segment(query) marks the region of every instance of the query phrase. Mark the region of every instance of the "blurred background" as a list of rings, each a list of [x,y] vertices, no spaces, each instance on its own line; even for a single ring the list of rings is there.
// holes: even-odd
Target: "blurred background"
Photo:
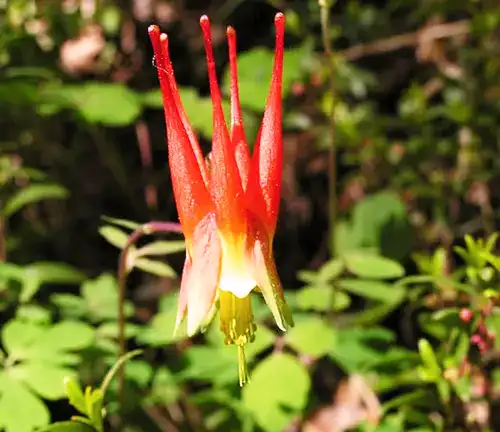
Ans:
[[[305,431],[309,432],[366,431],[500,431],[494,415],[500,389],[496,341],[499,262],[494,252],[499,218],[500,128],[500,5],[497,0],[267,0],[0,0],[0,315],[3,352],[0,356],[0,431],[28,432],[76,413],[64,398],[63,376],[77,376],[81,384],[97,386],[118,355],[116,273],[119,251],[134,225],[152,220],[177,221],[168,168],[162,100],[147,29],[153,22],[169,35],[171,54],[182,100],[206,154],[210,148],[212,112],[199,16],[206,13],[211,19],[217,69],[228,108],[226,25],[237,29],[240,90],[248,142],[254,142],[266,100],[271,74],[274,44],[274,13],[286,13],[284,89],[284,162],[281,212],[274,247],[278,270],[298,325],[286,335],[279,334],[262,302],[256,297],[257,338],[249,353],[252,382],[241,391],[237,385],[236,351],[224,345],[216,324],[192,340],[172,335],[180,273],[184,257],[182,236],[155,238],[140,244],[126,294],[128,348],[144,348],[142,356],[130,361],[123,410],[118,414],[115,383],[106,395],[106,431]]]

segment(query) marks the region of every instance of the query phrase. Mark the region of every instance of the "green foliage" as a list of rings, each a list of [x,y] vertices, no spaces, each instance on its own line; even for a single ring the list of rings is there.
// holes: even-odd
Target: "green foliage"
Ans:
[[[84,322],[64,321],[54,324],[47,323],[43,324],[17,318],[3,325],[1,337],[4,352],[0,372],[0,381],[2,385],[2,393],[0,397],[0,423],[7,432],[25,431],[48,424],[49,420],[49,413],[42,399],[56,400],[64,396],[64,380],[76,375],[75,367],[81,362],[80,352],[91,345],[94,340],[94,330]],[[24,414],[19,416],[19,407],[23,407]]]
[[[201,2],[161,2],[148,10],[147,2],[39,2],[32,0],[0,1],[0,403],[0,432],[130,432],[184,430],[261,432],[341,426],[345,416],[353,420],[352,429],[367,432],[439,432],[500,430],[494,414],[500,388],[497,354],[500,347],[500,260],[498,256],[498,177],[500,13],[496,2],[419,2],[388,0],[383,5],[355,0],[340,2],[315,0],[211,2],[214,51],[226,118],[230,122],[228,60],[222,27],[231,22],[238,31],[239,86],[247,139],[251,146],[257,135],[271,80],[274,36],[269,6],[282,8],[287,20],[283,84],[284,168],[283,202],[274,248],[296,326],[284,335],[274,326],[271,313],[259,293],[251,294],[257,338],[245,348],[252,381],[239,390],[236,347],[226,345],[216,315],[204,332],[188,340],[184,323],[174,336],[182,262],[186,246],[183,239],[148,237],[129,249],[125,271],[129,277],[124,307],[126,348],[141,347],[142,357],[136,350],[119,359],[119,297],[116,270],[120,252],[140,225],[127,219],[176,218],[166,161],[163,104],[144,24],[157,21],[169,33],[170,47],[183,105],[206,155],[213,132],[212,103],[208,93],[206,62],[199,33],[191,30]],[[330,221],[324,181],[328,174],[332,106],[336,155],[337,215]],[[324,56],[319,9],[330,7],[329,30],[334,55]],[[123,394],[115,376],[126,361]],[[329,87],[330,65],[334,71],[334,92]]]
[[[138,249],[132,246],[127,255],[127,267],[129,271],[136,268],[160,277],[174,278],[176,275],[175,271],[166,263],[147,258],[177,253],[185,249],[184,241],[157,241]],[[121,249],[125,247],[129,235],[115,225],[106,225],[99,228],[99,233],[110,243],[114,246]],[[132,230],[135,224],[123,224],[122,220],[110,219],[108,221]]]
[[[68,197],[68,191],[59,185],[51,184],[34,184],[19,190],[6,202],[2,212],[2,216],[7,217],[18,211],[25,206],[42,200],[51,199],[62,199]]]
[[[296,358],[286,354],[273,354],[261,362],[254,370],[252,381],[243,391],[243,402],[246,408],[254,415],[259,426],[266,431],[282,430],[306,406],[308,393],[310,388],[310,379],[303,365],[298,362]]]
[[[370,196],[356,204],[353,209],[351,220],[339,222],[335,237],[335,250],[340,254],[344,254],[354,249],[365,248],[375,250],[382,255],[395,259],[400,260],[406,257],[410,251],[412,235],[407,213],[403,203],[399,197],[393,193],[382,192],[377,194]]]

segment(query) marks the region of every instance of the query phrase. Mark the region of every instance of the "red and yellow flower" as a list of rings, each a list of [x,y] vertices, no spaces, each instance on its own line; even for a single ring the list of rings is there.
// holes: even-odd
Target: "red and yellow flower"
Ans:
[[[170,169],[176,205],[186,242],[187,251],[182,276],[176,328],[186,315],[188,335],[192,335],[209,322],[218,307],[220,315],[220,326],[226,337],[226,343],[238,345],[240,365],[240,385],[248,379],[243,347],[253,340],[256,328],[253,318],[250,294],[253,290],[260,291],[271,311],[279,328],[284,331],[293,324],[283,293],[275,265],[272,248],[279,208],[282,171],[282,108],[281,103],[284,42],[284,14],[278,13],[275,18],[276,32],[276,45],[272,78],[267,103],[253,153],[250,155],[244,131],[238,88],[236,53],[236,35],[233,28],[226,29],[229,48],[231,118],[229,131],[224,118],[221,95],[216,76],[208,16],[201,17],[200,22],[204,38],[213,111],[213,130],[212,149],[208,164],[204,159],[194,131],[183,108],[168,50],[168,38],[156,25],[149,28],[164,104]]]

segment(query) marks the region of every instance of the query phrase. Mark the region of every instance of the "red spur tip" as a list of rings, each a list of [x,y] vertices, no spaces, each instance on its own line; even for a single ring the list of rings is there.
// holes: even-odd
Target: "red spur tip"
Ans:
[[[210,26],[210,21],[208,16],[206,15],[202,15],[200,18],[200,24],[202,27],[203,28],[207,26]]]
[[[275,25],[280,25],[280,26],[284,25],[285,21],[285,17],[283,13],[282,12],[278,12],[275,16]]]
[[[160,30],[158,26],[156,25],[150,25],[148,28],[148,32],[150,35],[155,34],[161,33],[160,32]]]

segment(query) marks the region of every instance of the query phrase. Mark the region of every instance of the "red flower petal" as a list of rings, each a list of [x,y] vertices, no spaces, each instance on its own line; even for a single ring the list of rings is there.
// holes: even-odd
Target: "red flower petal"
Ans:
[[[212,209],[212,202],[206,186],[202,168],[203,157],[199,160],[201,153],[196,142],[192,140],[192,130],[186,117],[180,103],[180,98],[176,87],[168,52],[168,40],[166,34],[160,34],[158,26],[149,26],[149,33],[155,55],[159,80],[163,96],[169,155],[169,162],[175,199],[182,227],[189,244],[193,231],[202,218]]]
[[[200,171],[204,180],[206,186],[208,189],[208,176],[203,154],[200,148],[196,135],[184,109],[176,81],[174,72],[170,57],[169,56],[168,37],[163,37],[161,41],[162,42],[163,64],[166,73],[165,74],[171,89],[173,99],[187,135],[199,166]]]
[[[216,209],[217,223],[219,230],[228,242],[232,242],[245,232],[246,226],[242,186],[234,153],[227,129],[222,108],[221,96],[216,76],[210,31],[210,23],[207,16],[203,16],[199,21],[203,32],[206,53],[210,87],[213,106],[213,136],[211,158],[211,191],[214,204]]]
[[[231,140],[235,157],[239,172],[243,189],[245,189],[247,184],[250,159],[250,155],[245,135],[243,120],[239,96],[238,76],[237,65],[236,32],[232,27],[227,27],[227,36],[229,48],[230,74],[231,115]]]
[[[285,331],[290,327],[294,325],[292,316],[285,299],[275,264],[272,249],[272,239],[262,221],[252,212],[248,212],[248,231],[246,243],[246,254],[247,264],[265,300],[273,315],[277,325],[281,330]]]
[[[214,214],[208,214],[198,225],[194,231],[192,251],[186,259],[183,271],[176,323],[176,329],[187,312],[187,323],[188,335],[191,336],[196,333],[209,316],[214,304],[219,279],[221,256],[221,248]]]
[[[251,161],[246,200],[249,207],[255,210],[271,235],[274,235],[279,209],[282,174],[282,105],[281,101],[282,95],[282,80],[284,49],[284,34],[285,18],[282,13],[278,13],[275,18],[276,36],[275,56],[271,84],[267,102],[262,122],[257,139]]]

